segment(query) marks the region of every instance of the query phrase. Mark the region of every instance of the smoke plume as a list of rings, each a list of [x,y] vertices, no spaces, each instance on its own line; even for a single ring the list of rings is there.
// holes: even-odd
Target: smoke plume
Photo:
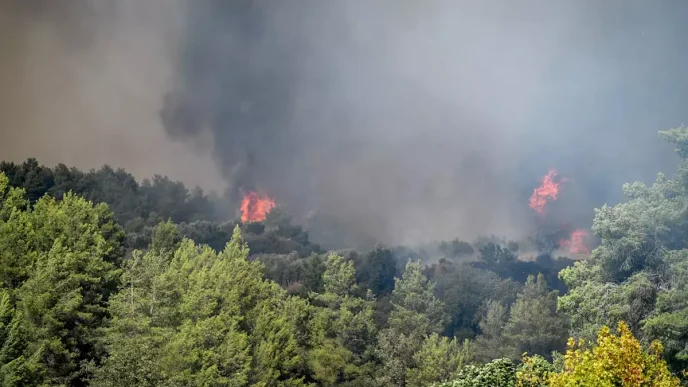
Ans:
[[[242,189],[263,191],[305,223],[314,220],[313,214],[332,215],[362,234],[394,244],[492,233],[517,237],[530,232],[539,222],[528,205],[530,194],[551,167],[568,179],[547,215],[583,228],[590,226],[593,207],[619,200],[621,183],[630,180],[651,180],[656,172],[669,169],[674,161],[669,147],[656,138],[656,131],[681,124],[688,90],[683,69],[687,36],[682,18],[688,7],[685,2],[597,1],[478,1],[447,0],[411,1],[219,0],[81,1],[69,2],[73,15],[49,16],[60,7],[47,5],[12,11],[22,15],[11,29],[22,39],[6,39],[15,46],[4,57],[1,78],[15,87],[0,98],[12,104],[15,120],[2,124],[5,139],[16,136],[17,128],[38,128],[31,150],[40,157],[60,138],[62,159],[85,148],[81,161],[98,159],[90,145],[66,139],[100,129],[91,139],[123,145],[113,148],[112,163],[148,173],[151,160],[166,160],[183,179],[215,176],[207,165],[187,154],[212,158],[230,193],[229,199],[238,209]],[[45,29],[44,18],[55,24],[49,31],[64,28],[69,34],[45,51],[33,37]],[[27,65],[38,69],[19,80],[7,71]],[[56,128],[51,122],[62,115],[81,117]],[[63,75],[71,73],[79,82],[78,88]]]
[[[210,157],[171,140],[165,135],[158,114],[163,94],[175,81],[174,69],[185,27],[183,3],[177,0],[0,0],[0,159],[20,161],[33,156],[46,165],[61,163],[86,169],[97,168],[104,164],[125,168],[141,178],[158,173],[210,188],[222,189],[225,185]]]

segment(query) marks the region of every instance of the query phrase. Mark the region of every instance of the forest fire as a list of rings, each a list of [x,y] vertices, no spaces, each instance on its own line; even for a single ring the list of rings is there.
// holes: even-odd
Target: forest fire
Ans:
[[[241,218],[242,222],[258,222],[264,220],[266,216],[275,205],[274,200],[264,194],[254,191],[250,191],[243,197],[241,205]]]
[[[553,229],[552,231],[552,219],[546,219],[545,214],[545,208],[550,201],[557,200],[561,188],[561,184],[569,180],[565,177],[560,177],[555,169],[551,168],[547,174],[542,178],[540,186],[535,188],[529,200],[529,205],[541,218],[540,231],[549,230],[544,232],[544,235],[550,235],[552,242],[557,241],[560,248],[572,255],[585,254],[589,254],[590,250],[586,243],[588,232],[583,229],[570,229],[567,223]],[[549,232],[554,231],[554,233]]]
[[[555,179],[558,177],[556,170],[550,169],[547,175],[542,178],[541,185],[534,189],[529,201],[529,205],[533,210],[542,215],[544,213],[546,204],[551,200],[556,200],[560,190],[560,184],[568,180],[564,178]]]
[[[587,235],[586,231],[579,229],[573,231],[568,239],[564,239],[559,242],[560,247],[567,250],[571,254],[589,254],[590,250],[585,243],[585,239]]]

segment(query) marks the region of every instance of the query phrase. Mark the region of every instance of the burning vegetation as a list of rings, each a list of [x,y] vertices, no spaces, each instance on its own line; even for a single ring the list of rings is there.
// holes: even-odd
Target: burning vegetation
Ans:
[[[182,178],[221,180],[228,191],[210,195],[158,174],[140,183],[123,169],[81,170],[62,164],[50,169],[33,159],[21,164],[0,162],[0,344],[2,385],[86,387],[91,386],[438,386],[688,386],[688,185],[688,126],[661,133],[681,159],[675,177],[661,175],[652,185],[640,183],[676,161],[664,145],[651,144],[648,122],[685,122],[684,67],[688,2],[633,2],[596,2],[596,6],[547,2],[509,6],[511,2],[419,2],[392,7],[393,2],[340,2],[232,0],[136,2],[0,0],[0,41],[9,43],[0,58],[0,90],[6,91],[2,156],[14,160],[29,154],[88,167],[121,159],[142,178],[158,162]],[[170,142],[180,141],[202,156],[197,168]],[[623,190],[618,189],[624,179],[639,180]],[[597,245],[593,258],[574,265]],[[514,242],[491,233],[520,237]],[[89,145],[104,144],[105,154]]]
[[[529,201],[529,207],[542,216],[545,212],[545,207],[549,201],[556,200],[560,192],[561,184],[568,180],[565,178],[559,177],[555,169],[550,169],[547,175],[542,178],[540,186],[534,189]]]
[[[292,371],[294,386],[309,377],[315,385],[374,385],[398,377],[389,369],[405,358],[395,352],[400,337],[427,337],[410,345],[411,360],[404,368],[407,386],[437,385],[456,369],[460,382],[479,368],[501,363],[514,380],[530,369],[530,362],[515,366],[525,352],[537,355],[538,367],[554,369],[547,356],[555,351],[570,351],[578,357],[577,347],[566,347],[566,338],[582,330],[593,331],[606,316],[621,311],[624,321],[639,321],[630,305],[640,302],[654,331],[638,330],[646,342],[675,328],[676,311],[666,311],[658,298],[685,295],[652,280],[666,275],[673,284],[685,280],[686,240],[660,266],[653,261],[664,258],[651,255],[678,242],[670,236],[638,232],[658,225],[654,206],[666,207],[660,227],[674,226],[684,216],[687,193],[666,201],[666,196],[640,195],[609,210],[597,212],[593,225],[604,235],[596,259],[577,266],[571,258],[554,256],[555,250],[573,255],[589,254],[589,233],[575,222],[561,222],[557,206],[547,213],[534,209],[537,225],[531,246],[493,236],[470,242],[458,240],[414,248],[376,246],[368,250],[324,250],[285,214],[268,214],[275,206],[275,198],[256,190],[241,192],[242,221],[218,219],[210,198],[197,191],[190,193],[181,182],[174,186],[185,194],[150,202],[151,206],[139,206],[147,198],[169,195],[170,180],[159,178],[138,186],[133,176],[109,167],[87,173],[60,165],[51,170],[30,159],[25,164],[0,163],[0,192],[10,199],[24,196],[31,206],[4,201],[18,215],[0,219],[6,233],[0,234],[0,242],[23,254],[24,261],[7,260],[9,283],[20,284],[16,292],[33,298],[6,298],[13,310],[23,310],[38,297],[80,294],[78,277],[107,278],[122,272],[123,286],[106,307],[113,320],[90,320],[83,331],[68,332],[77,343],[104,331],[109,354],[85,354],[74,346],[63,350],[82,364],[96,364],[92,384],[69,385],[135,385],[149,376],[149,368],[131,367],[143,355],[166,386],[179,379],[191,385],[201,378],[191,372],[197,368],[197,360],[171,357],[183,342],[190,348],[207,348],[207,335],[217,332],[245,345],[245,352],[259,354],[273,329],[293,334],[287,343],[311,358]],[[74,374],[60,362],[42,362],[35,352],[45,338],[36,333],[36,324],[21,313],[8,312],[7,321],[28,332],[29,345],[17,346],[7,339],[4,348],[16,358],[39,358],[35,368],[46,370],[41,375],[58,375],[63,381]],[[151,312],[158,319],[153,328],[171,332],[169,342],[133,354],[128,327],[132,321],[151,321]],[[462,350],[476,362],[460,370],[456,364],[443,365],[443,373],[419,380],[420,371],[436,369],[436,356],[420,357],[428,347],[444,358],[461,357]],[[125,262],[126,251],[134,248],[127,264],[118,267],[91,253],[115,229],[122,229],[122,240],[109,240],[115,248],[114,262]],[[372,371],[334,378],[320,372],[331,364],[330,353],[348,353],[340,367],[367,367]],[[550,171],[534,192],[548,204],[561,193],[559,184],[567,180]],[[66,240],[80,266],[64,266],[63,254],[49,254],[40,240]],[[271,379],[279,370],[256,366],[248,355],[240,366],[252,371],[252,385]],[[91,298],[66,299],[86,311],[101,307],[90,302],[112,294],[103,279]],[[610,248],[629,235],[642,238],[651,251],[618,252]],[[652,187],[636,185],[638,190],[675,193],[677,182],[686,180],[685,173],[680,180],[659,181]],[[93,247],[63,232],[75,227],[92,230]],[[685,369],[679,356],[669,352],[662,372]],[[213,299],[220,308],[211,312],[189,306],[189,301]],[[122,202],[111,203],[113,182],[130,189]],[[153,329],[136,331],[133,339],[156,343],[160,340]],[[79,198],[80,193],[114,206],[101,226],[104,207]],[[21,272],[37,255],[48,261],[34,266],[36,271]],[[299,341],[299,326],[312,326],[312,336]],[[552,382],[585,374],[550,374]],[[66,284],[75,288],[55,295],[46,292]],[[35,312],[52,317],[56,312],[49,305]],[[373,350],[385,355],[380,360],[364,360]],[[266,344],[276,348],[285,345],[282,336]],[[664,135],[686,139],[687,129]],[[408,318],[425,323],[408,331]],[[680,349],[686,346],[683,336],[670,343]],[[76,207],[86,216],[64,217]],[[608,230],[633,227],[618,237]],[[48,223],[59,227],[34,229],[29,226]],[[225,349],[222,342],[209,348],[220,354]],[[28,235],[30,243],[15,244],[19,237]],[[213,357],[200,366],[217,367]],[[353,318],[362,323],[347,331]],[[420,298],[425,309],[414,312]],[[63,325],[81,324],[74,317]],[[278,366],[291,362],[291,352]],[[31,368],[20,376],[29,381]],[[601,335],[609,339],[609,330],[603,327]],[[173,313],[187,320],[166,318]],[[520,254],[537,251],[536,258]],[[323,324],[319,316],[327,317],[331,323]],[[163,305],[152,312],[148,305]],[[62,344],[62,336],[49,337]],[[230,328],[223,330],[225,315]],[[647,359],[657,359],[660,349]],[[335,338],[325,344],[319,338]],[[459,347],[457,336],[467,343]],[[484,379],[470,385],[485,385]],[[679,387],[678,380],[666,386]],[[601,273],[590,277],[590,269]]]
[[[274,200],[267,195],[256,191],[251,191],[244,195],[241,204],[241,219],[243,223],[252,222],[259,222],[264,220],[269,212],[276,206]]]
[[[555,168],[550,168],[547,174],[541,178],[540,185],[534,188],[528,202],[529,206],[537,215],[536,219],[537,231],[523,243],[512,241],[516,246],[521,245],[526,248],[521,253],[533,253],[551,255],[555,250],[565,255],[585,255],[590,253],[589,242],[589,233],[585,229],[573,227],[568,222],[554,223],[557,217],[554,213],[548,214],[547,208],[552,202],[557,200],[563,192],[563,183],[571,181],[566,177],[560,175]],[[246,223],[255,223],[264,221],[271,210],[276,206],[275,199],[266,193],[256,190],[240,190],[241,199],[240,206],[241,222]],[[505,240],[499,244],[507,244]],[[520,250],[517,246],[514,251]]]
[[[546,207],[551,201],[555,201],[562,192],[562,184],[569,181],[565,176],[560,176],[554,168],[550,168],[549,172],[541,178],[541,184],[534,189],[529,201],[529,207],[538,214],[540,218],[546,217]],[[556,242],[560,249],[564,252],[572,255],[589,254],[590,250],[585,242],[588,235],[587,231],[580,229],[575,229],[571,232],[565,231],[566,229],[561,230],[567,233],[568,237],[561,238]],[[559,234],[555,232],[551,235]]]
[[[572,232],[570,237],[568,239],[564,239],[559,242],[560,248],[564,249],[571,254],[589,254],[590,251],[586,244],[585,240],[588,234],[585,230],[577,229]]]

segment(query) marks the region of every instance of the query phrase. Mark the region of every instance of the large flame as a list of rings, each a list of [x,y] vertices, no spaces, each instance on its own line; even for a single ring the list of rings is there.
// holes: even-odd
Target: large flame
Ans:
[[[590,250],[585,243],[585,239],[587,235],[586,231],[579,229],[575,229],[571,234],[570,238],[559,241],[560,248],[568,250],[572,254],[589,254]]]
[[[555,179],[558,177],[556,170],[550,169],[547,175],[542,178],[541,185],[534,189],[529,201],[529,206],[539,214],[543,214],[547,203],[551,200],[556,200],[560,190],[560,185],[567,180],[564,178]]]
[[[275,201],[266,195],[254,191],[250,191],[243,197],[241,205],[241,216],[242,222],[258,222],[264,220],[266,216],[275,205]]]

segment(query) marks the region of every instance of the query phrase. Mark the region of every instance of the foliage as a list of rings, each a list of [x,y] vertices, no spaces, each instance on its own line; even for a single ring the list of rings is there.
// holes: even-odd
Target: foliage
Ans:
[[[529,277],[522,291],[518,296],[516,301],[510,309],[509,318],[504,328],[503,335],[509,345],[515,349],[514,357],[518,358],[522,353],[526,352],[549,357],[552,351],[562,349],[567,335],[567,323],[563,316],[556,314],[558,291],[549,291],[544,276],[539,275],[536,280],[533,276]]]
[[[112,215],[105,205],[96,205],[68,193],[59,202],[50,197],[40,198],[32,208],[22,199],[24,190],[8,187],[8,179],[0,173],[0,274],[0,313],[2,321],[0,335],[3,339],[0,351],[0,378],[5,386],[48,383],[70,385],[79,385],[85,376],[83,363],[100,359],[102,353],[96,333],[107,315],[107,302],[119,279],[119,272],[116,265],[121,257],[122,232],[113,222]]]
[[[513,347],[506,343],[503,336],[504,327],[508,318],[508,311],[500,302],[492,300],[487,303],[487,309],[484,316],[479,325],[481,332],[476,341],[478,349],[478,359],[485,362],[489,361],[496,358],[503,358],[509,356],[514,353]]]
[[[537,279],[531,275],[509,311],[500,302],[490,301],[487,305],[487,311],[480,325],[482,333],[477,340],[479,348],[479,358],[484,361],[501,357],[507,357],[517,361],[524,352],[550,357],[552,351],[564,348],[567,332],[567,323],[563,316],[556,314],[557,298],[557,291],[550,291],[543,276],[539,275]]]
[[[632,387],[652,386],[659,387],[680,386],[679,379],[672,375],[661,355],[663,350],[660,342],[653,342],[646,352],[624,322],[619,322],[617,335],[613,334],[608,327],[601,327],[594,345],[589,345],[583,340],[577,342],[573,339],[569,339],[568,348],[564,356],[564,368],[559,371],[541,355],[530,356],[524,354],[521,364],[516,367],[510,360],[504,359],[492,361],[483,366],[469,365],[462,368],[452,381],[437,385],[443,387],[468,386],[561,387],[572,386],[615,386]]]
[[[375,245],[372,249],[327,251],[311,241],[309,233],[278,207],[263,222],[243,224],[217,209],[213,198],[160,175],[139,183],[127,171],[107,167],[86,172],[60,165],[47,169],[32,158],[21,164],[0,163],[0,383],[4,386],[335,386],[530,386],[678,386],[688,362],[688,127],[660,133],[676,146],[681,162],[676,175],[670,179],[660,175],[652,186],[636,183],[624,185],[625,202],[597,209],[592,229],[601,242],[588,259],[578,262],[551,256],[558,236],[544,232],[517,242],[487,236],[471,244],[457,239],[412,248]],[[540,251],[535,260],[520,260],[518,251]],[[333,234],[328,237],[345,241],[345,235]],[[617,335],[605,327],[618,324]],[[478,261],[465,259],[478,251]],[[562,356],[566,337],[573,336]]]
[[[383,379],[386,384],[399,385],[405,385],[409,370],[416,368],[414,356],[422,347],[426,337],[431,334],[440,332],[444,318],[444,307],[441,301],[436,298],[433,292],[434,284],[430,283],[427,278],[422,272],[420,262],[409,261],[401,278],[395,280],[395,287],[392,293],[391,301],[393,308],[388,321],[388,328],[382,331],[379,338],[379,355],[383,361]]]
[[[653,342],[648,352],[643,351],[641,345],[624,322],[619,322],[618,327],[618,335],[613,334],[609,328],[604,327],[599,331],[596,344],[591,348],[586,347],[586,343],[582,341],[576,343],[573,339],[569,340],[568,349],[565,355],[565,368],[563,372],[550,374],[549,383],[550,387],[582,386],[632,386],[677,387],[681,384],[678,379],[671,374],[661,357],[662,347],[658,342]]]
[[[326,263],[326,269],[323,275],[323,283],[324,293],[312,295],[315,301],[325,307],[315,312],[313,323],[313,343],[317,348],[314,352],[310,363],[314,370],[314,378],[324,385],[337,385],[348,382],[356,384],[362,383],[361,378],[373,379],[369,372],[372,364],[368,364],[374,349],[377,328],[373,319],[373,303],[370,295],[364,299],[356,296],[355,271],[353,263],[336,254],[330,254]]]
[[[371,290],[373,294],[379,297],[384,296],[391,293],[394,288],[395,283],[394,279],[397,274],[397,262],[390,249],[385,248],[380,245],[376,245],[373,249],[358,259],[357,266],[357,282],[367,289]]]
[[[521,364],[519,366],[516,373],[517,385],[519,387],[545,387],[549,386],[549,378],[555,368],[543,357],[538,355],[531,356],[527,356],[527,353],[524,353]]]
[[[653,186],[647,187],[641,183],[628,184],[624,185],[624,192],[629,200],[612,207],[604,206],[596,211],[593,227],[593,232],[602,239],[602,243],[593,253],[592,259],[603,267],[604,279],[617,281],[626,279],[634,273],[644,269],[657,270],[662,264],[663,252],[668,249],[680,249],[686,247],[685,233],[688,229],[688,203],[684,202],[685,193],[681,193],[675,181],[667,180],[661,173]]]
[[[449,242],[445,241],[441,242],[438,248],[445,258],[459,259],[465,256],[469,256],[474,254],[474,250],[473,246],[469,243],[456,238]]]
[[[494,272],[475,268],[469,264],[453,264],[444,260],[427,271],[429,277],[435,281],[435,295],[443,301],[448,318],[443,333],[450,337],[457,336],[461,338],[472,338],[480,332],[479,321],[486,308],[486,300],[494,300],[506,305],[512,304],[521,288],[520,284],[510,279],[503,279]]]
[[[461,369],[452,381],[439,384],[435,387],[482,387],[486,386],[499,387],[516,387],[516,368],[512,361],[507,359],[496,359],[484,365],[469,365]]]
[[[434,283],[429,282],[427,278],[422,272],[420,263],[409,261],[406,266],[403,276],[395,281],[395,285],[392,295],[392,302],[394,309],[389,318],[389,327],[402,334],[411,335],[425,335],[440,332],[445,318],[442,303],[434,294]]]
[[[688,365],[688,250],[668,252],[666,259],[670,266],[671,276],[659,293],[657,299],[656,308],[643,323],[642,329],[649,340],[660,340],[664,343],[665,355],[674,369],[686,369]]]
[[[274,284],[263,280],[260,263],[247,261],[248,250],[241,238],[239,228],[235,228],[233,238],[219,255],[208,247],[200,247],[185,239],[171,257],[165,250],[152,250],[144,255],[137,253],[125,270],[125,285],[112,302],[112,324],[108,331],[108,344],[111,355],[95,375],[94,385],[110,385],[124,380],[153,385],[161,380],[170,385],[245,385],[249,383],[268,386],[299,385],[304,377],[297,376],[306,364],[299,343],[300,330],[297,323],[303,313],[308,313],[308,307],[287,296],[285,292]],[[140,355],[148,362],[138,364],[130,355],[133,348],[147,351]]]
[[[121,225],[138,218],[147,219],[153,214],[166,219],[170,219],[176,223],[193,221],[201,219],[214,220],[217,209],[213,207],[211,199],[205,195],[200,188],[189,190],[180,182],[176,182],[162,176],[155,176],[150,180],[146,179],[140,185],[133,176],[122,169],[114,169],[106,165],[99,170],[93,170],[86,172],[60,164],[53,169],[38,164],[37,159],[29,159],[21,164],[6,162],[0,163],[0,171],[7,175],[10,185],[25,189],[29,201],[33,203],[47,194],[60,199],[69,191],[97,203],[106,202]]]
[[[680,158],[678,172],[671,180],[660,173],[652,186],[636,182],[623,187],[627,200],[612,207],[604,206],[596,211],[592,230],[601,240],[600,246],[594,250],[590,258],[585,262],[564,270],[559,274],[571,291],[559,299],[559,309],[569,317],[572,323],[572,336],[579,338],[593,339],[596,331],[605,325],[615,324],[622,320],[627,322],[630,330],[645,343],[658,338],[665,342],[667,361],[674,372],[679,372],[687,365],[684,351],[688,334],[688,327],[683,323],[686,307],[684,300],[685,266],[684,249],[688,248],[688,189],[688,163],[685,140],[688,136],[688,128],[683,127],[659,133],[661,137],[676,145],[676,150]]]
[[[181,244],[182,238],[178,227],[170,221],[166,222],[163,222],[157,225],[153,231],[150,246],[150,250],[154,251],[160,254],[170,253],[176,251]]]
[[[647,272],[636,273],[620,284],[612,282],[604,282],[601,278],[601,267],[587,262],[578,262],[575,266],[562,271],[561,276],[572,289],[569,293],[559,298],[558,304],[560,311],[570,316],[571,324],[571,333],[576,337],[594,340],[596,332],[605,324],[614,324],[626,320],[634,333],[639,333],[643,321],[653,310],[656,298],[656,286],[652,282]]]
[[[480,259],[489,265],[493,265],[506,264],[511,263],[516,261],[516,257],[515,253],[507,248],[491,242],[480,248]]]
[[[463,366],[469,363],[473,362],[475,355],[473,345],[467,340],[460,344],[457,342],[456,338],[452,339],[446,338],[435,333],[426,338],[421,348],[414,354],[413,359],[417,367],[407,370],[407,382],[409,386],[427,386],[437,382],[444,382],[452,379]]]

